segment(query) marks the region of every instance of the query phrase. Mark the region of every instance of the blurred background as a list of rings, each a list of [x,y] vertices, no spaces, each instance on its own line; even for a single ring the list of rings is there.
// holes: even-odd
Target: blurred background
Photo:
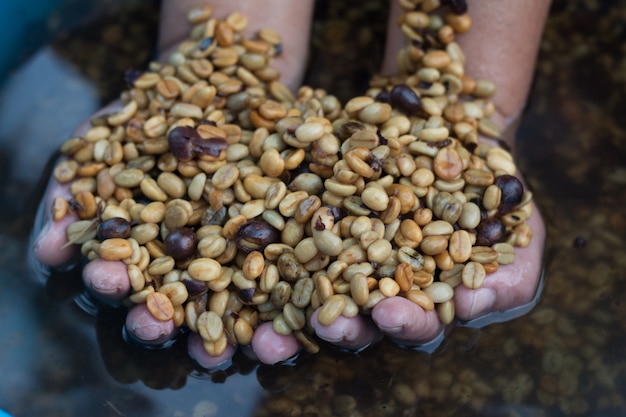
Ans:
[[[105,103],[117,97],[124,87],[123,74],[127,68],[144,68],[153,55],[158,18],[158,0],[113,1],[35,0],[28,2],[0,1],[0,226],[0,406],[16,416],[352,416],[623,416],[626,412],[626,130],[623,116],[626,100],[626,1],[554,0],[544,36],[532,91],[517,141],[517,160],[533,192],[548,226],[544,289],[537,306],[529,314],[506,323],[491,325],[480,330],[457,327],[433,355],[400,349],[385,342],[356,355],[342,353],[323,345],[320,355],[303,354],[284,366],[261,366],[239,353],[228,366],[206,373],[187,358],[184,340],[166,350],[150,351],[126,344],[121,337],[124,311],[107,309],[89,315],[79,306],[84,299],[78,270],[50,273],[29,261],[29,238],[53,153],[79,123]],[[363,91],[382,57],[388,2],[376,0],[317,0],[307,83],[329,90],[344,100]]]

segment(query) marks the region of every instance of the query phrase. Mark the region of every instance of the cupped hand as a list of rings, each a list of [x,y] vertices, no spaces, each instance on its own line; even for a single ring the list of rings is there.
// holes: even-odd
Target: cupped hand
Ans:
[[[350,317],[340,316],[329,325],[320,324],[318,309],[312,316],[309,324],[319,338],[341,348],[358,350],[378,341],[384,335],[402,345],[433,349],[441,338],[447,326],[440,318],[443,314],[434,309],[434,305],[427,307],[409,300],[401,295],[382,299],[370,311]],[[454,286],[454,315],[459,322],[468,325],[482,325],[492,321],[502,320],[524,312],[526,307],[531,306],[539,286],[542,252],[545,233],[540,215],[535,208],[528,222],[533,230],[534,236],[529,246],[516,250],[516,261],[512,264],[500,266],[486,277],[480,288],[470,289],[461,284]],[[72,213],[56,222],[50,214],[57,197],[72,199],[68,187],[52,181],[43,202],[47,215],[34,247],[35,256],[42,263],[56,267],[71,261],[77,254],[75,247],[67,244],[66,227],[78,218]],[[131,279],[127,265],[121,260],[96,259],[89,262],[83,271],[83,280],[88,291],[103,302],[120,304],[127,301],[132,293]],[[129,310],[125,327],[129,340],[147,345],[160,346],[179,336],[181,332],[176,330],[173,319],[166,320],[160,319],[141,301]],[[284,335],[276,333],[270,323],[261,323],[256,328],[250,344],[254,353],[261,362],[272,364],[285,360],[295,355],[301,348],[294,335]],[[207,345],[195,332],[191,332],[188,343],[189,353],[201,366],[209,368],[228,360],[235,352],[236,346],[228,345],[218,357],[207,354]],[[83,125],[75,136],[83,136],[90,125]],[[119,108],[114,106],[103,110],[102,114],[112,113]],[[300,73],[302,68],[295,68],[293,73]]]

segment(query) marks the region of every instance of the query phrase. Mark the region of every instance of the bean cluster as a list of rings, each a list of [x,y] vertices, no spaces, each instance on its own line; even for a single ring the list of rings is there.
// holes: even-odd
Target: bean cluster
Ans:
[[[409,43],[398,55],[400,74],[394,77],[374,76],[365,95],[350,99],[344,105],[323,90],[302,86],[295,97],[268,64],[282,52],[280,35],[265,28],[249,39],[242,34],[249,21],[237,12],[223,19],[213,18],[210,6],[189,11],[192,32],[165,64],[152,63],[146,72],[129,71],[126,76],[130,88],[122,93],[123,109],[95,119],[84,136],[68,139],[61,147],[66,158],[55,167],[54,178],[69,185],[73,199],[56,198],[52,210],[55,221],[74,210],[81,219],[67,227],[68,241],[79,245],[86,258],[122,261],[127,265],[132,291],[127,301],[145,304],[154,317],[199,332],[209,355],[220,355],[229,343],[249,344],[259,321],[272,321],[275,332],[294,335],[312,353],[318,349],[307,322],[318,307],[320,324],[331,324],[341,315],[349,317],[369,311],[384,297],[403,296],[428,310],[436,309],[443,324],[454,320],[454,287],[480,288],[487,274],[514,260],[514,246],[528,246],[533,231],[524,221],[529,217],[531,196],[516,177],[514,160],[506,150],[478,142],[479,134],[496,138],[500,132],[489,119],[495,108],[489,100],[496,87],[489,80],[475,80],[464,73],[464,55],[453,37],[472,27],[464,1],[445,2],[442,9],[438,0],[399,0],[404,12],[398,22]]]

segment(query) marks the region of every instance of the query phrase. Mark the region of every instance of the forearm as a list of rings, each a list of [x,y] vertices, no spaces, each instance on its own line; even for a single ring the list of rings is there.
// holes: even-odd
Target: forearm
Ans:
[[[231,13],[237,11],[246,16],[249,22],[245,35],[251,35],[263,28],[270,28],[281,34],[283,51],[281,55],[275,58],[272,66],[281,72],[281,80],[295,91],[301,81],[306,63],[308,43],[313,11],[313,0],[286,1],[282,0],[241,0],[237,1],[227,0],[164,0],[162,4],[159,43],[159,51],[167,53],[173,50],[178,43],[185,39],[190,28],[186,18],[188,11],[195,7],[208,5],[213,9],[212,16],[219,18],[225,18]]]
[[[493,120],[503,127],[509,125],[521,112],[526,101],[534,70],[539,44],[551,0],[502,1],[496,0],[480,0],[468,2],[468,12],[472,20],[472,27],[468,32],[457,35],[456,41],[464,51],[466,58],[465,73],[475,79],[489,79],[496,84],[496,93],[492,99],[498,111]],[[398,72],[395,57],[406,41],[397,26],[397,19],[401,12],[397,0],[391,0],[391,12],[389,22],[389,28],[383,72],[389,74]]]
[[[472,29],[458,37],[458,42],[466,54],[466,73],[474,78],[486,78],[496,83],[496,93],[492,99],[505,125],[510,124],[521,112],[525,104],[532,79],[542,33],[550,4],[550,0],[498,1],[483,1],[471,2],[468,11],[472,19]]]

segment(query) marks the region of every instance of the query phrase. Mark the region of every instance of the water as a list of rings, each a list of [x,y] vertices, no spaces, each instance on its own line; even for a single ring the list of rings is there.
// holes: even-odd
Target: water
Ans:
[[[320,355],[302,354],[291,363],[277,367],[259,366],[240,351],[230,365],[207,373],[196,367],[186,354],[184,340],[165,350],[144,350],[122,341],[123,311],[110,308],[93,315],[85,312],[79,273],[72,271],[44,276],[29,264],[29,236],[42,186],[38,184],[49,156],[77,123],[100,106],[102,84],[95,84],[66,60],[70,45],[40,48],[3,88],[0,105],[0,298],[0,406],[17,416],[237,416],[260,415],[313,415],[333,411],[337,415],[376,415],[437,416],[559,416],[563,415],[618,416],[626,412],[626,275],[626,210],[626,133],[620,119],[626,98],[623,17],[626,3],[572,2],[556,1],[543,43],[537,75],[519,137],[520,163],[548,225],[544,289],[536,307],[521,318],[481,328],[455,328],[434,354],[404,350],[384,342],[355,356],[323,346]]]

